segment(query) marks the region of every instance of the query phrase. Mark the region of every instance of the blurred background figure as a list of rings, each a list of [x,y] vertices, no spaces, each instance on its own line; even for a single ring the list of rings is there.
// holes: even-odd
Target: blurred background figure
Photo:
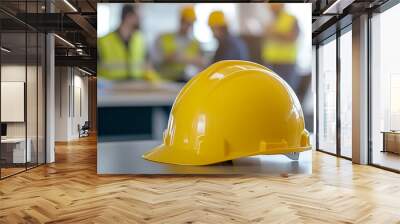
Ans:
[[[99,141],[114,141],[130,139],[140,140],[161,139],[169,117],[169,112],[177,94],[188,80],[213,63],[222,60],[246,60],[264,64],[286,79],[298,96],[307,120],[307,129],[312,130],[313,124],[313,101],[311,89],[311,13],[311,4],[284,4],[285,8],[277,3],[266,9],[265,3],[244,4],[236,3],[173,3],[169,4],[155,3],[150,4],[140,3],[131,4],[115,3],[99,3],[97,7],[98,11],[97,21],[98,47],[99,56],[98,65],[98,131]],[[158,74],[153,76],[157,82],[148,82],[149,74]],[[290,76],[299,79],[295,82],[289,81]]]
[[[99,54],[98,63],[98,73],[100,78],[108,80],[146,79],[151,80],[156,79],[156,74],[148,67],[150,67],[146,62],[146,44],[142,34],[139,28],[139,18],[135,6],[131,4],[127,4],[123,6],[121,14],[121,23],[117,29],[98,39],[98,50]]]
[[[264,63],[288,82],[291,87],[296,91],[299,87],[299,79],[296,68],[297,58],[298,53],[297,50],[297,41],[299,34],[299,28],[297,19],[285,10],[285,4],[279,3],[271,3],[266,5],[270,9],[272,16],[272,22],[266,27],[265,34],[265,39],[263,44],[262,55],[261,55]]]
[[[230,33],[226,19],[224,13],[221,11],[215,11],[210,14],[208,21],[208,24],[212,31],[214,36],[218,42],[218,47],[215,53],[212,61],[213,63],[222,60],[249,60],[248,49],[244,42],[238,37]]]
[[[175,32],[164,33],[158,38],[157,43],[158,52],[161,59],[158,67],[159,71],[163,78],[172,81],[186,81],[191,77],[203,69],[206,63],[201,50],[199,41],[194,38],[192,28],[196,19],[196,15],[193,6],[185,6],[181,8],[180,15],[180,22],[178,30]]]

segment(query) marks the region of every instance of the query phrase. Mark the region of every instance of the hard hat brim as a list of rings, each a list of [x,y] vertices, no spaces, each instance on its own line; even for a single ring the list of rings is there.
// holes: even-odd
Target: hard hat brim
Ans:
[[[180,150],[163,144],[154,148],[142,156],[145,159],[154,162],[170,164],[181,165],[195,165],[193,166],[209,165],[250,156],[258,155],[262,154],[267,155],[284,154],[296,152],[301,152],[306,151],[311,149],[310,145],[303,147],[290,148],[274,149],[268,150],[263,153],[253,153],[245,155],[243,153],[237,154],[233,154],[227,157],[222,158],[220,157],[204,157],[198,156],[192,152],[188,150]]]
[[[179,165],[207,165],[220,162],[222,161],[216,161],[212,159],[209,159],[197,157],[193,155],[193,153],[187,150],[183,150],[177,149],[163,144],[154,148],[142,156],[144,159],[155,162]]]

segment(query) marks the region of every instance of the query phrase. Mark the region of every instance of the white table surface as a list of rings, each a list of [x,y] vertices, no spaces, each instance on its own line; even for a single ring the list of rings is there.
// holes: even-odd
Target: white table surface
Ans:
[[[15,143],[13,144],[23,142],[25,141],[25,138],[2,138],[1,141],[1,143]],[[29,141],[29,138],[28,139]]]
[[[21,138],[5,137],[7,138],[2,138],[1,141],[2,144],[14,144],[17,146],[13,148],[13,163],[25,163],[25,158],[27,158],[27,162],[30,162],[31,160],[31,145],[32,143],[30,138],[24,139],[26,138]],[[24,146],[22,147],[20,147],[16,144],[22,144],[26,141],[24,140],[27,140],[27,146],[26,151]],[[25,154],[26,152],[26,156]]]
[[[236,174],[267,175],[296,174],[312,174],[312,151],[301,152],[299,161],[293,161],[283,155],[266,155],[247,157],[235,160],[231,163],[222,163],[205,166],[189,166],[175,165],[153,162],[143,159],[142,155],[158,145],[161,141],[150,140],[148,141],[125,141],[103,142],[98,142],[97,147],[97,170],[98,174]]]
[[[171,106],[180,90],[183,86],[183,84],[177,83],[166,83],[152,84],[144,82],[140,82],[136,81],[137,82],[112,83],[102,84],[98,84],[98,94],[97,103],[98,107],[107,107],[140,106]]]

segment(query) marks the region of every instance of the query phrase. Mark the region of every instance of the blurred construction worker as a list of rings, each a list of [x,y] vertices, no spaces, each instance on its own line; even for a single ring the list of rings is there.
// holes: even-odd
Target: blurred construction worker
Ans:
[[[270,3],[266,5],[270,8],[274,21],[265,29],[265,39],[262,51],[262,58],[266,66],[267,66],[279,74],[296,90],[298,83],[298,79],[296,71],[297,51],[297,40],[299,33],[299,27],[296,18],[288,13],[285,9],[285,5],[281,3]]]
[[[214,36],[218,42],[218,46],[213,59],[213,63],[221,60],[249,60],[249,56],[247,47],[243,41],[239,37],[235,36],[230,33],[226,19],[224,13],[221,11],[215,11],[210,14],[208,21],[208,24],[212,31]]]
[[[173,81],[185,81],[195,74],[197,74],[205,65],[205,61],[203,57],[199,42],[193,37],[192,32],[193,23],[195,22],[196,18],[195,9],[191,6],[184,6],[180,12],[180,26],[177,32],[163,34],[158,38],[157,47],[160,54],[159,71],[163,78]]]
[[[100,78],[111,80],[143,79],[152,80],[157,79],[157,76],[146,62],[146,45],[142,34],[139,29],[139,18],[135,6],[131,4],[127,4],[123,6],[121,17],[121,23],[116,31],[114,31],[99,39],[98,40],[98,54],[99,58],[98,65],[98,71]]]

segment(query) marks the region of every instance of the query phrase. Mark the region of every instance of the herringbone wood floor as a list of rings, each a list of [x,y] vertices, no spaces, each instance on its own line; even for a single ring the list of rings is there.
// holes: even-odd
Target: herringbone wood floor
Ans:
[[[314,153],[313,175],[307,176],[296,175],[266,176],[100,176],[96,175],[96,140],[92,137],[80,141],[57,145],[57,163],[40,167],[10,178],[0,181],[0,223],[173,223],[382,223],[400,223],[400,175],[381,170],[373,167],[353,165],[348,161],[318,152]]]

